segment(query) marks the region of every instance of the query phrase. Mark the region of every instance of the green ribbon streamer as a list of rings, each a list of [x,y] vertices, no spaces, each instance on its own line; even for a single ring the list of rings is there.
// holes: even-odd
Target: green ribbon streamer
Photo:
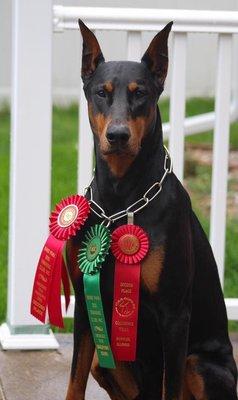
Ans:
[[[100,290],[100,272],[96,272],[98,273],[92,275],[84,274],[84,290],[86,302],[90,324],[96,348],[100,366],[106,368],[115,368],[115,364],[109,341],[105,319],[104,315],[102,302]]]

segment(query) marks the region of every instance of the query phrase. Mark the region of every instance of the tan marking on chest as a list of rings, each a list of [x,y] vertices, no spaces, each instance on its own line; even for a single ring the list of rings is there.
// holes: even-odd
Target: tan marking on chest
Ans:
[[[155,293],[158,289],[158,285],[161,273],[163,268],[164,258],[165,253],[164,246],[159,246],[153,250],[149,252],[149,253],[142,263],[141,273],[141,277],[142,285],[148,289],[151,293]]]

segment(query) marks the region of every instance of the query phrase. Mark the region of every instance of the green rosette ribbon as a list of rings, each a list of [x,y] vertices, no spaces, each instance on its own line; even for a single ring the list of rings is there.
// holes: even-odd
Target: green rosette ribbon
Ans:
[[[95,225],[88,230],[85,235],[84,241],[82,242],[83,246],[80,250],[78,258],[79,266],[80,270],[85,274],[92,275],[96,274],[100,269],[105,258],[109,251],[110,243],[110,230],[103,225]]]
[[[89,319],[92,332],[96,348],[100,366],[104,368],[115,368],[114,360],[109,340],[104,314],[100,288],[100,270],[107,254],[108,254],[110,245],[110,233],[109,229],[102,225],[95,225],[87,231],[78,256],[78,262],[80,270],[84,273],[84,289],[85,297]]]

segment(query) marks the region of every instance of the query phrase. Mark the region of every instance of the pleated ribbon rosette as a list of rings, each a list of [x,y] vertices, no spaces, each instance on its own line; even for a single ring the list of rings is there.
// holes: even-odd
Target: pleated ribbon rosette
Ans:
[[[48,310],[49,320],[50,324],[63,328],[63,321],[61,307],[61,281],[62,279],[66,303],[66,311],[68,306],[70,298],[70,288],[68,276],[62,253],[65,244],[68,239],[76,235],[77,231],[82,227],[88,217],[90,210],[89,204],[85,197],[78,195],[73,195],[64,199],[57,205],[50,217],[50,224],[49,226],[50,234],[43,247],[37,267],[34,282],[31,303],[31,314],[45,324],[46,314]]]
[[[131,224],[119,226],[112,234],[111,250],[116,259],[115,267],[114,284],[113,312],[112,319],[111,344],[113,353],[116,360],[123,361],[134,361],[136,357],[137,331],[138,319],[139,295],[140,281],[140,262],[147,254],[149,247],[149,243],[148,236],[141,227]]]
[[[99,361],[100,366],[104,368],[115,368],[114,360],[108,336],[102,301],[100,287],[100,271],[107,255],[109,251],[110,243],[110,232],[108,228],[103,225],[98,224],[93,226],[86,232],[78,257],[78,264],[80,269],[84,274],[83,278],[84,286],[84,291],[90,325]]]

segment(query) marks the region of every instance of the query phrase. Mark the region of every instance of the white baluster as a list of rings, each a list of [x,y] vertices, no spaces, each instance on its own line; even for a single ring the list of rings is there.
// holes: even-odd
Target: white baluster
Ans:
[[[218,266],[220,279],[222,284],[224,280],[224,266],[225,244],[226,218],[226,205],[227,189],[229,141],[230,107],[231,87],[231,65],[232,43],[232,35],[226,34],[220,34],[218,40],[217,76],[216,79],[216,91],[215,110],[216,116],[214,132],[213,168],[212,173],[212,186],[211,209],[211,217],[210,240]]]
[[[127,42],[127,59],[131,61],[140,61],[141,55],[141,32],[139,31],[128,31]]]
[[[170,98],[170,128],[169,147],[173,162],[173,168],[176,175],[182,181],[183,177],[184,159],[184,126],[185,112],[186,90],[186,42],[187,37],[186,33],[174,33],[173,52],[173,56],[170,62],[172,63],[171,93]]]

